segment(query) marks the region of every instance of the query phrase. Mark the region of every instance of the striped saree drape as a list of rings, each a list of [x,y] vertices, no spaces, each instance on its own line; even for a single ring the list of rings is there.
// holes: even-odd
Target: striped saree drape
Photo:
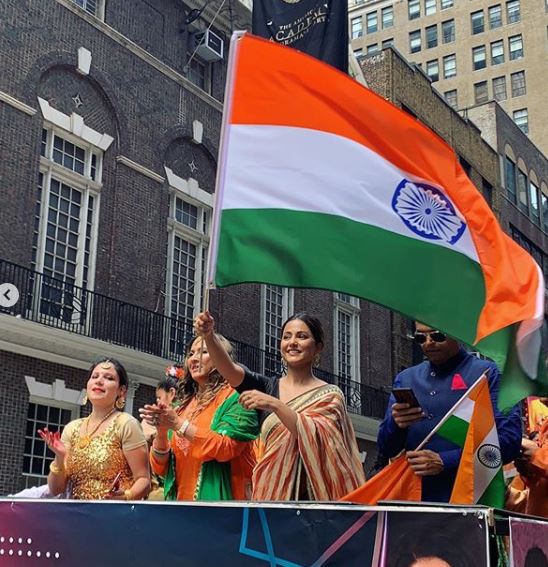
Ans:
[[[259,461],[253,473],[253,500],[337,500],[361,485],[365,480],[352,425],[347,413],[343,394],[337,386],[324,385],[303,394],[288,402],[287,406],[296,412],[298,417],[297,424],[298,436],[294,437],[272,412],[262,425],[259,453]]]

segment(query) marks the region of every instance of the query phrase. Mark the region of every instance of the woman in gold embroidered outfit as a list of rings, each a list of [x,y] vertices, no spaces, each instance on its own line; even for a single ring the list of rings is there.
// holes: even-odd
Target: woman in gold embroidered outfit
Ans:
[[[214,320],[207,311],[198,315],[195,321],[195,330],[204,340],[212,361],[231,386],[241,393],[240,402],[244,408],[258,410],[261,427],[258,460],[253,473],[253,500],[338,500],[361,485],[365,480],[352,425],[347,413],[343,392],[338,387],[325,382],[314,375],[313,370],[324,344],[323,330],[318,319],[306,313],[299,313],[289,318],[283,325],[280,349],[287,370],[283,376],[273,378],[254,373],[230,360],[214,335]]]
[[[149,493],[150,485],[147,444],[139,423],[133,416],[122,411],[128,386],[128,378],[125,368],[116,360],[105,358],[93,364],[89,370],[86,388],[86,395],[93,409],[88,417],[75,420],[66,425],[61,435],[46,430],[38,432],[56,456],[51,464],[48,479],[49,490],[54,496],[62,493],[70,482],[72,498],[85,500],[100,499],[112,499],[135,500],[144,498]]]

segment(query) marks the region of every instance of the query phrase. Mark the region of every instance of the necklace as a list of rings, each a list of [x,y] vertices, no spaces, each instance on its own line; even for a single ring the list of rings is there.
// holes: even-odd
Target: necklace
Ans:
[[[91,418],[91,414],[87,417],[86,422],[85,435],[81,437],[78,442],[78,446],[80,449],[84,449],[88,447],[94,435],[102,424],[116,411],[116,408],[113,408],[98,424],[89,435],[88,430],[90,418]]]

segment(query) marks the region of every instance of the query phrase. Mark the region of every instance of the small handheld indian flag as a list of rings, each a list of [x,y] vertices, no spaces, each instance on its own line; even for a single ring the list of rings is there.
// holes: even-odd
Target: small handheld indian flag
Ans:
[[[454,504],[481,504],[500,508],[504,506],[505,485],[500,447],[489,390],[487,378],[484,374],[452,409],[450,413],[446,416],[437,430],[437,434],[447,439],[462,448],[462,454],[450,500]]]
[[[545,369],[540,356],[544,303],[544,284],[541,270],[532,258],[503,232],[490,208],[463,171],[452,148],[420,122],[340,72],[305,54],[249,35],[232,39],[207,281],[211,287],[250,282],[337,291],[376,302],[442,330],[492,358],[505,373],[498,400],[506,408],[531,392],[546,388]]]

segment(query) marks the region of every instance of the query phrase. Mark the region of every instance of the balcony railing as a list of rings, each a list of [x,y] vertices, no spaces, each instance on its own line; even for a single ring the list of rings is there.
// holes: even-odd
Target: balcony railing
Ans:
[[[20,295],[19,301],[10,308],[0,307],[0,313],[8,314],[99,340],[137,350],[145,353],[172,360],[181,360],[186,346],[193,336],[192,326],[189,322],[167,316],[81,288],[69,282],[54,278],[0,259],[0,283],[11,283],[17,287]],[[344,393],[349,411],[360,415],[379,418],[384,416],[388,395],[385,391],[318,369],[317,375],[328,382],[338,385]],[[279,353],[268,352],[249,344],[230,338],[236,350],[237,360],[255,371],[273,375],[281,373]]]

